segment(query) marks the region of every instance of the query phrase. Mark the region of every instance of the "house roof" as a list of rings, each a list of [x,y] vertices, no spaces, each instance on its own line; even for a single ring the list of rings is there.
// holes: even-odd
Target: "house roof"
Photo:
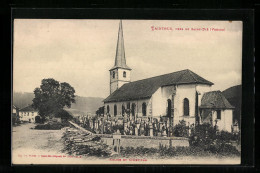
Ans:
[[[222,93],[221,91],[213,91],[205,93],[202,97],[201,104],[200,108],[209,109],[232,109],[234,108],[228,101]]]
[[[130,70],[132,69],[130,68],[126,65],[125,51],[124,44],[123,31],[122,22],[120,19],[118,34],[117,46],[116,51],[115,62],[114,66],[110,69],[110,71],[116,68],[122,68]]]
[[[106,102],[112,102],[121,101],[134,100],[141,99],[150,98],[156,90],[160,87],[170,85],[194,84],[200,84],[213,85],[213,83],[205,79],[193,72],[187,69],[185,70],[179,71],[154,77],[136,81],[125,84],[114,92],[103,101]]]
[[[31,106],[33,105],[30,105],[28,106],[21,109],[20,108],[20,113],[22,111],[27,112],[34,111],[38,111]]]
[[[13,105],[13,109],[19,109],[17,106]]]

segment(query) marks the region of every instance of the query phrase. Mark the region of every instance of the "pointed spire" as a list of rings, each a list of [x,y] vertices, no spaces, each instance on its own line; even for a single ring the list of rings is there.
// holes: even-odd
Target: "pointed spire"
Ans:
[[[122,20],[120,20],[118,34],[117,46],[116,51],[115,63],[113,67],[112,66],[111,70],[115,68],[120,67],[122,68],[131,70],[131,68],[129,68],[126,64],[125,51],[124,46],[123,29],[122,24]]]

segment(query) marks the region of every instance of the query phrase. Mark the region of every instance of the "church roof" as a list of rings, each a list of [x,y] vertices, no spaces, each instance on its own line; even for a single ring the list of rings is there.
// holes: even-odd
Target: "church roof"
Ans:
[[[232,109],[234,108],[225,97],[222,93],[221,91],[213,91],[205,93],[202,97],[201,104],[200,108],[209,109]]]
[[[120,20],[118,35],[117,45],[116,52],[115,62],[114,66],[109,70],[112,70],[116,68],[122,68],[131,70],[131,68],[129,68],[126,64],[125,52],[124,45],[123,30],[122,25],[122,21]]]
[[[103,101],[106,102],[111,102],[122,101],[133,100],[149,98],[154,94],[159,87],[170,85],[194,84],[200,84],[213,85],[213,83],[201,77],[195,73],[187,69],[188,70],[184,70],[171,73],[158,76],[141,80],[136,81],[125,84],[114,92]]]
[[[24,112],[28,112],[35,111],[37,110],[33,108],[32,105],[30,105],[21,109],[20,110],[20,111]]]

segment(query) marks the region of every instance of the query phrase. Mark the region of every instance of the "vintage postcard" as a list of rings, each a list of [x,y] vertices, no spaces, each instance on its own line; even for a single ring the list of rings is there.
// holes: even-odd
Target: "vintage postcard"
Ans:
[[[242,21],[178,20],[124,20],[28,19],[14,19],[13,30],[13,77],[12,120],[12,164],[19,164],[169,164],[224,164],[237,165],[241,163],[241,127],[242,57]]]

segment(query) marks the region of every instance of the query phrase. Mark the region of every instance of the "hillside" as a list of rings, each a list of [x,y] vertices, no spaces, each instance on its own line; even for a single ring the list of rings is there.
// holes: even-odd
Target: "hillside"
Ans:
[[[73,112],[93,113],[95,113],[96,109],[97,111],[99,107],[103,106],[103,98],[95,97],[86,97],[76,96],[75,101],[76,99],[76,103],[75,104],[73,103],[71,107],[71,109],[67,109],[67,110],[71,110]],[[13,104],[20,108],[26,107],[27,105],[32,104],[32,101],[34,97],[34,94],[25,92],[24,93],[20,92],[14,92],[13,99]]]
[[[238,85],[231,87],[223,91],[222,92],[227,99],[237,97],[242,97],[242,85]]]
[[[238,86],[234,86],[227,89],[221,92],[223,93],[223,94],[227,99],[230,102],[231,106],[232,104],[235,108],[233,116],[234,114],[234,120],[238,120],[238,121],[240,125],[241,113],[241,108],[242,104],[241,106],[242,100],[242,85],[236,85]]]
[[[34,98],[34,94],[33,93],[23,92],[24,93],[20,92],[14,92],[13,97],[13,101],[14,105],[18,107],[19,108],[23,108],[31,104],[32,104],[32,99]]]
[[[91,113],[95,113],[98,109],[99,107],[103,106],[103,102],[101,101],[105,100],[103,98],[95,97],[86,97],[76,96],[76,104],[72,104],[71,109],[77,110],[82,112],[89,113],[87,112]]]

